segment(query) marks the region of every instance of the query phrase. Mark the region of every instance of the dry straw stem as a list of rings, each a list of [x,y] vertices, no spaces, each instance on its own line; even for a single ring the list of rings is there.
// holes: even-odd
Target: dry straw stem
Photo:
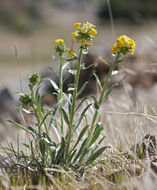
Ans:
[[[111,114],[122,115],[128,115],[139,116],[144,117],[153,122],[156,124],[157,124],[157,120],[156,122],[157,118],[157,116],[150,115],[142,113],[134,112],[119,112],[107,111],[103,111],[107,114]]]

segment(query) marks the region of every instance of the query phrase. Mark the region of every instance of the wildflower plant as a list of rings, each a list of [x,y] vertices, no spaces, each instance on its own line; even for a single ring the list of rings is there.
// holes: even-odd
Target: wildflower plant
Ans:
[[[101,90],[98,98],[93,96],[84,98],[79,105],[76,105],[76,100],[86,87],[86,82],[78,91],[79,78],[81,69],[86,69],[82,63],[82,55],[87,53],[88,48],[92,46],[92,42],[97,33],[94,25],[87,22],[88,23],[76,23],[74,27],[76,31],[72,33],[72,39],[80,44],[78,56],[76,55],[74,49],[68,49],[68,48],[63,39],[59,39],[55,40],[56,46],[56,52],[60,59],[59,86],[56,85],[55,82],[50,79],[40,79],[39,73],[34,73],[29,76],[29,84],[30,94],[20,94],[20,102],[24,105],[28,105],[30,109],[26,111],[22,106],[20,109],[28,114],[33,114],[36,119],[35,126],[26,125],[26,126],[19,124],[13,121],[9,121],[13,124],[24,130],[31,135],[30,144],[24,144],[30,151],[29,155],[24,155],[24,153],[20,153],[12,150],[16,156],[20,156],[25,158],[24,166],[19,166],[25,168],[33,172],[39,171],[40,174],[45,175],[45,168],[62,167],[67,170],[72,169],[78,169],[82,166],[96,165],[96,159],[109,147],[100,145],[103,141],[104,137],[101,133],[103,129],[103,125],[100,121],[100,108],[105,98],[108,96],[115,85],[108,89],[108,84],[112,75],[112,73],[116,65],[120,64],[122,55],[129,53],[133,54],[135,42],[128,37],[124,36],[117,38],[117,45],[114,45],[111,51],[115,54],[115,60],[110,66],[110,71],[102,86],[97,76],[96,77]],[[58,101],[58,102],[51,110],[45,110],[41,105],[41,96],[39,90],[41,85],[44,80],[49,80],[55,89]],[[68,71],[74,75],[74,84],[70,85],[68,90],[73,94],[65,95],[63,91],[63,71],[67,64],[70,56],[73,60],[77,60],[77,69]],[[51,128],[53,128],[57,135],[59,142],[55,142],[51,137]],[[86,105],[81,112],[79,118],[75,119],[75,115],[82,106],[84,102]],[[87,112],[92,106],[93,113],[92,120],[88,120]],[[60,121],[56,116],[57,110],[60,114]],[[87,102],[87,99],[91,99],[91,103]],[[67,100],[63,102],[63,97]],[[82,123],[84,119],[85,124]]]

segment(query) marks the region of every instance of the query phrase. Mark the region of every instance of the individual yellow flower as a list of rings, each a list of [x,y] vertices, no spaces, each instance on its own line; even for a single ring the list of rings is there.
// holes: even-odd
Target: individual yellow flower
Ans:
[[[76,31],[71,34],[72,39],[76,39],[78,35],[78,31]]]
[[[69,57],[73,55],[74,53],[74,49],[70,49],[68,52],[68,55]]]
[[[83,38],[81,41],[80,39],[80,44],[83,45],[85,44],[85,40]]]
[[[96,36],[97,34],[97,30],[93,28],[92,28],[90,33],[92,34],[90,35]]]
[[[75,29],[79,29],[81,24],[82,23],[75,23],[74,28]]]
[[[63,45],[64,41],[63,39],[56,39],[55,41],[56,43],[61,45],[62,43]]]
[[[129,51],[133,56],[134,52],[134,49],[136,44],[135,44],[134,40],[133,40],[125,35],[124,35],[120,36],[120,37],[116,39],[117,43],[117,44],[112,47],[111,51],[115,54],[117,54],[120,50],[122,53],[123,54],[127,54]]]
[[[91,47],[92,45],[92,43],[88,43],[88,47]]]
[[[120,50],[120,48],[116,45],[114,45],[111,50],[114,54],[117,54]]]

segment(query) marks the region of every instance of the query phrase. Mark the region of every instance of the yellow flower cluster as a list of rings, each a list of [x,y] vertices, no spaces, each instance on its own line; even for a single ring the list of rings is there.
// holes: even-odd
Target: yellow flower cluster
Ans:
[[[67,51],[67,47],[66,44],[65,44],[63,39],[56,39],[55,42],[57,45],[55,48],[57,54],[58,52],[59,56],[63,56]]]
[[[94,25],[90,23],[86,22],[88,23],[75,23],[74,28],[75,29],[77,30],[71,34],[72,39],[73,39],[80,43],[82,46],[85,45],[89,47],[93,45],[92,44],[87,42],[91,42],[94,37],[95,39],[95,37],[97,34],[97,30],[96,30]]]
[[[62,43],[63,45],[64,41],[63,39],[56,39],[55,41],[56,43],[61,45]]]
[[[135,44],[134,40],[131,39],[125,35],[124,35],[120,36],[120,37],[116,39],[117,43],[117,44],[112,47],[111,51],[115,54],[116,54],[120,51],[124,54],[126,54],[130,52],[133,56],[134,52],[134,49],[136,44]]]

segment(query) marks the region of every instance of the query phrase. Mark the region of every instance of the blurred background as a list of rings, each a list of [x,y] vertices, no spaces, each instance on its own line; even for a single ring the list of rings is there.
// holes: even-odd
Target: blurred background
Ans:
[[[31,71],[39,71],[44,67],[55,64],[52,58],[54,51],[54,40],[57,38],[64,38],[67,43],[71,44],[70,34],[73,30],[73,24],[76,22],[85,22],[87,21],[93,23],[97,26],[98,34],[95,41],[96,50],[102,54],[105,49],[110,49],[114,41],[115,36],[125,34],[136,40],[137,47],[144,48],[143,44],[151,43],[156,44],[157,36],[156,34],[157,30],[156,20],[157,16],[157,0],[76,0],[7,0],[1,1],[0,12],[0,83],[1,87],[8,85],[12,86],[14,82],[18,82],[18,73],[20,72],[23,78]]]

